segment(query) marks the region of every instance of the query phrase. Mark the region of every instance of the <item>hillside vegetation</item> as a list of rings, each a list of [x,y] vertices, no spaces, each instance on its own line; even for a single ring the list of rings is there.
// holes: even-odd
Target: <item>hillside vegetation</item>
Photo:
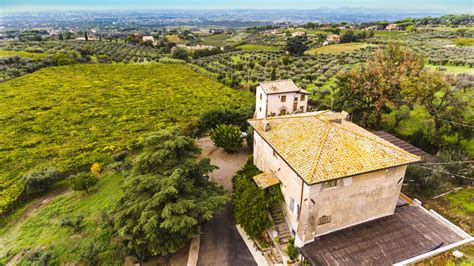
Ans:
[[[204,112],[218,107],[225,108],[238,108],[249,105],[254,101],[250,93],[236,91],[195,72],[186,65],[138,64],[127,65],[114,64],[112,65],[81,65],[47,68],[25,76],[0,84],[0,174],[0,214],[5,212],[23,193],[24,187],[21,177],[28,172],[46,167],[55,167],[64,172],[74,170],[80,167],[89,168],[93,162],[105,162],[110,155],[125,149],[133,149],[140,144],[143,133],[153,131],[173,124],[190,125]]]

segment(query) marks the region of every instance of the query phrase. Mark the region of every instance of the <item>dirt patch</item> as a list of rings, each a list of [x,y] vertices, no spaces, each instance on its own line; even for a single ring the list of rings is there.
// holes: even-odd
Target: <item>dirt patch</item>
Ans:
[[[222,148],[215,147],[210,137],[205,137],[197,140],[196,143],[202,150],[200,158],[204,158],[206,157],[211,159],[211,163],[219,168],[210,173],[209,176],[211,180],[223,185],[226,191],[226,195],[230,197],[232,190],[232,185],[231,178],[238,170],[242,169],[246,162],[248,158],[248,151],[244,144],[240,151],[235,153],[229,153],[225,152]]]
[[[34,203],[24,210],[24,212],[15,219],[10,222],[16,224],[21,223],[24,221],[33,214],[39,209],[50,202],[53,199],[57,197],[65,194],[71,191],[69,188],[64,188],[53,191],[41,198],[36,200]]]

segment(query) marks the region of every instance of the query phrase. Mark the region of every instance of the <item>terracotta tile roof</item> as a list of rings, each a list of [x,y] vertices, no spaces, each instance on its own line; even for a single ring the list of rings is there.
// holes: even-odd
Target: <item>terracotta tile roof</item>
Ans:
[[[289,92],[298,92],[306,94],[310,94],[308,92],[296,86],[296,84],[291,80],[277,80],[279,81],[275,81],[261,82],[260,85],[266,94],[282,93]]]
[[[273,174],[264,172],[266,173],[263,173],[253,177],[254,180],[258,187],[264,189],[277,184],[280,182]]]
[[[249,120],[249,122],[259,135],[266,140],[297,174],[309,184],[312,184],[373,171],[420,161],[420,157],[407,152],[400,148],[349,121],[344,120],[344,114],[327,111],[319,112],[298,114],[292,115]],[[265,127],[270,129],[265,131]]]

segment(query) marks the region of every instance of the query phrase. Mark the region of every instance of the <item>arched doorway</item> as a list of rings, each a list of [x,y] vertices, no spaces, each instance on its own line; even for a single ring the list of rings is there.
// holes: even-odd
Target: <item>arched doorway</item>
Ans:
[[[280,111],[280,114],[278,115],[286,115],[287,113],[287,112],[286,108],[282,108]]]

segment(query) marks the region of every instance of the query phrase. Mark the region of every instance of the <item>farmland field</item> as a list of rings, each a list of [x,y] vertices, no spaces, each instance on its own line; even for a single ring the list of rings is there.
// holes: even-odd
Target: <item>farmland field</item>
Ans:
[[[137,147],[144,133],[156,130],[172,124],[184,125],[197,120],[201,113],[217,107],[226,108],[238,108],[251,105],[253,98],[250,93],[234,90],[195,72],[190,67],[183,65],[137,64],[81,65],[47,68],[0,84],[0,185],[0,213],[4,212],[22,194],[24,187],[20,177],[30,171],[50,166],[66,171],[88,166],[95,162],[106,162],[112,153]]]
[[[44,53],[34,53],[22,51],[1,50],[0,50],[0,57],[7,56],[15,56],[26,57],[30,58],[34,60],[40,59],[48,56],[48,54]]]
[[[224,34],[214,34],[216,35],[211,35],[203,37],[202,38],[202,44],[205,45],[217,46],[221,46],[225,44],[227,40],[231,38],[231,36]]]
[[[464,73],[468,73],[472,75],[474,75],[474,69],[473,67],[463,66],[454,66],[448,65],[440,66],[429,64],[427,64],[424,66],[430,69],[438,69],[442,71],[445,71],[452,74]]]
[[[363,48],[367,46],[367,44],[363,43],[342,43],[344,44],[339,44],[329,45],[321,47],[316,48],[306,51],[306,54],[314,55],[317,54],[335,54],[344,52],[348,52],[349,53],[358,49]]]
[[[245,51],[276,51],[280,50],[279,48],[266,45],[259,45],[249,44],[246,44],[236,47],[239,48]]]

